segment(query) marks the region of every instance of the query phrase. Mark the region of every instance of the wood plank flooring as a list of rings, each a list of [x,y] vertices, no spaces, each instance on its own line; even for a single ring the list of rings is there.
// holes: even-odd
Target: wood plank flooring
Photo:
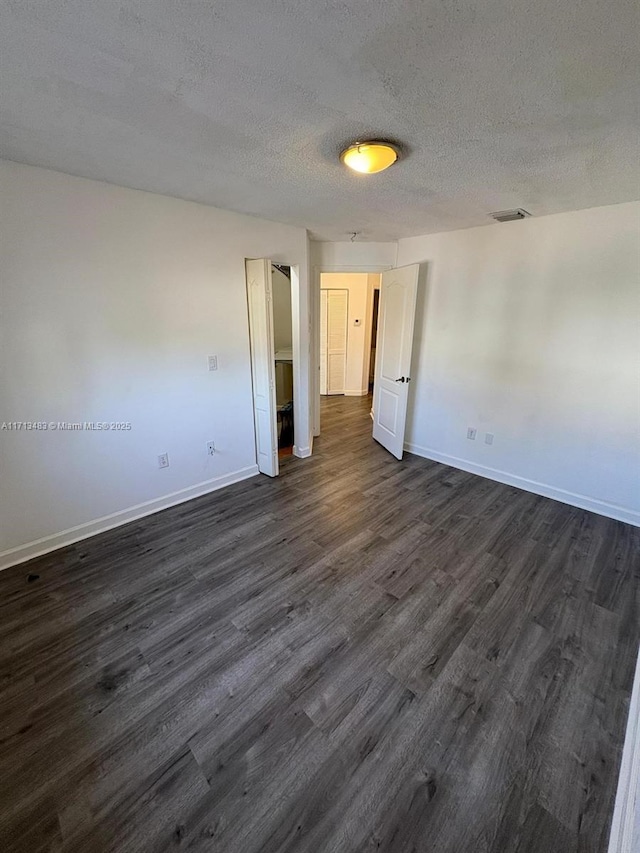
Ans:
[[[640,530],[416,457],[399,463],[372,441],[368,399],[338,397],[323,402],[323,433],[310,460],[284,459],[279,480],[258,477],[0,573],[0,847],[6,851],[208,851],[219,853],[602,853],[606,849],[640,630]]]

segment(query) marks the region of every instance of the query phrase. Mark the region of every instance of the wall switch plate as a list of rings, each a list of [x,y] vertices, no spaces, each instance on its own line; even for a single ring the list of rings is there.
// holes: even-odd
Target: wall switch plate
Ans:
[[[163,453],[158,456],[158,466],[160,469],[169,467],[169,460],[168,453]]]
[[[485,444],[490,445],[492,445],[494,440],[494,435],[491,433],[486,433],[485,436]]]
[[[471,440],[475,440],[477,432],[476,428],[468,427],[467,432],[467,439]]]
[[[218,368],[217,355],[209,355],[208,358],[208,371],[216,371]]]
[[[211,441],[207,443],[207,452],[209,456],[214,456],[216,451],[215,446],[215,442]]]

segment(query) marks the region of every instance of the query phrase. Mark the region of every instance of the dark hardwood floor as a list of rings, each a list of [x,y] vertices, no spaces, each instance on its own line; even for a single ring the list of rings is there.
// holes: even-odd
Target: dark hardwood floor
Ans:
[[[310,460],[284,459],[279,480],[258,477],[0,573],[0,848],[6,851],[220,851],[236,853],[567,853],[606,850],[640,629],[640,530],[416,457],[398,462],[372,441],[367,399],[331,398],[323,402],[323,433]]]

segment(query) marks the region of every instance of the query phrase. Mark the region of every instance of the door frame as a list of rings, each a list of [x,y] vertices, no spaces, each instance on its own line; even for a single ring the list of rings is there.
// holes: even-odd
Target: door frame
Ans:
[[[304,329],[308,327],[308,308],[304,304],[300,274],[300,265],[277,261],[290,267],[292,322],[293,380],[294,441],[293,455],[304,459],[312,454],[309,444],[309,436],[305,434],[304,426],[308,424],[308,417],[303,416],[304,409],[303,404],[304,399],[308,402],[310,390],[308,380],[302,367],[301,357],[303,350],[302,334]]]
[[[321,397],[320,392],[320,307],[321,275],[325,273],[365,273],[378,274],[394,268],[394,264],[371,264],[351,265],[341,264],[337,265],[322,264],[313,266],[311,276],[312,284],[311,301],[313,309],[312,314],[312,375],[311,386],[309,390],[312,403],[312,424],[314,437],[319,436],[321,431],[320,414]],[[366,309],[371,313],[372,305]]]

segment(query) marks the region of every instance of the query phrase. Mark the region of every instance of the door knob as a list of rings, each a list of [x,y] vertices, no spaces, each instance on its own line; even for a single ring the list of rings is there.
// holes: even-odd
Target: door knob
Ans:
[[[398,379],[394,380],[397,382],[401,382],[403,383],[409,380],[406,380],[404,376],[403,376]]]

